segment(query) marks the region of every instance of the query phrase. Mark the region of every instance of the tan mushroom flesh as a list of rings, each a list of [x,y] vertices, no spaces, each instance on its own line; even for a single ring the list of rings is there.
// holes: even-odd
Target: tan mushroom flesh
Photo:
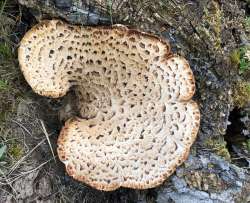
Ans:
[[[74,178],[87,184],[97,189],[109,191],[122,187],[141,189],[151,188],[160,184],[175,171],[176,167],[182,163],[187,158],[190,148],[196,137],[199,128],[200,116],[197,104],[191,100],[195,90],[195,81],[191,70],[187,61],[182,57],[171,54],[169,43],[155,36],[134,30],[129,29],[124,26],[102,27],[83,27],[70,25],[57,20],[43,21],[27,32],[21,42],[18,54],[21,69],[27,81],[34,91],[41,95],[56,98],[65,95],[70,88],[74,88],[78,99],[78,105],[81,118],[73,118],[67,121],[60,134],[58,141],[58,154],[61,161],[65,164],[68,174]]]

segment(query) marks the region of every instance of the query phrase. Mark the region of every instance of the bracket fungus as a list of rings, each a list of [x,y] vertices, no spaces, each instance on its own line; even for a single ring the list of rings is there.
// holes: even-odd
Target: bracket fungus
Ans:
[[[193,75],[188,63],[183,57],[171,54],[170,45],[165,41],[153,35],[129,29],[124,26],[102,27],[83,27],[70,25],[57,20],[43,21],[26,33],[20,44],[18,55],[21,69],[27,81],[34,91],[41,95],[55,98],[64,96],[71,87],[76,93],[80,116],[67,121],[59,136],[57,149],[60,160],[65,164],[68,174],[75,179],[83,182],[97,189],[109,191],[122,187],[141,189],[151,188],[160,184],[175,171],[176,167],[185,161],[188,155],[190,148],[196,137],[199,128],[200,116],[198,105],[191,99],[195,90],[195,83]]]

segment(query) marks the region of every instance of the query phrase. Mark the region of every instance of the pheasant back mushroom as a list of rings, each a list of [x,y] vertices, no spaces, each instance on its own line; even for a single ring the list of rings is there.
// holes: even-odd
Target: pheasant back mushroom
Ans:
[[[199,128],[200,116],[197,104],[191,100],[195,90],[195,83],[193,75],[188,63],[183,57],[171,54],[170,45],[165,41],[153,35],[129,29],[124,26],[102,27],[83,27],[70,25],[58,20],[42,21],[26,33],[20,44],[18,55],[21,69],[27,81],[35,92],[41,95],[56,98],[65,95],[70,88],[74,88],[77,95],[78,106],[81,118],[73,118],[66,122],[58,138],[58,154],[61,161],[65,164],[68,174],[74,178],[87,184],[97,189],[109,191],[122,187],[141,189],[151,188],[160,184],[187,158],[190,148],[196,137]]]

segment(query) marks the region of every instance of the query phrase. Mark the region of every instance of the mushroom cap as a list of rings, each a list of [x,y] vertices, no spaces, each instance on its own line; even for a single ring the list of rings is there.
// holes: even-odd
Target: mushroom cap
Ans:
[[[97,189],[109,191],[122,187],[141,189],[151,188],[160,184],[175,171],[176,167],[182,163],[187,158],[190,148],[196,137],[199,128],[200,116],[198,105],[191,99],[195,91],[195,83],[193,74],[187,61],[182,57],[171,54],[169,43],[153,35],[129,29],[124,26],[103,27],[83,27],[70,25],[58,20],[50,21],[43,21],[27,32],[21,42],[18,52],[18,56],[21,69],[27,81],[35,92],[41,95],[55,98],[64,96],[71,87],[76,91],[81,118],[73,118],[67,121],[59,136],[57,149],[60,160],[65,164],[68,174],[74,178],[87,184]]]

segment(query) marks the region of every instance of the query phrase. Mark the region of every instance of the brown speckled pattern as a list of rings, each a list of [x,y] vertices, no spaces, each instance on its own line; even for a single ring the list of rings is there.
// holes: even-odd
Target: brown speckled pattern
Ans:
[[[100,190],[114,190],[120,187],[126,187],[140,189],[152,188],[160,184],[187,158],[190,148],[196,137],[199,128],[200,116],[197,104],[191,100],[195,90],[195,81],[191,70],[187,61],[182,57],[171,54],[169,44],[158,37],[134,30],[130,30],[120,24],[112,27],[82,27],[69,25],[57,20],[51,21],[44,21],[33,27],[22,39],[18,53],[21,69],[27,81],[35,92],[41,95],[57,98],[66,94],[70,87],[74,87],[78,98],[78,106],[82,118],[73,118],[67,121],[60,134],[58,141],[58,154],[61,161],[65,164],[68,174],[74,178]]]

